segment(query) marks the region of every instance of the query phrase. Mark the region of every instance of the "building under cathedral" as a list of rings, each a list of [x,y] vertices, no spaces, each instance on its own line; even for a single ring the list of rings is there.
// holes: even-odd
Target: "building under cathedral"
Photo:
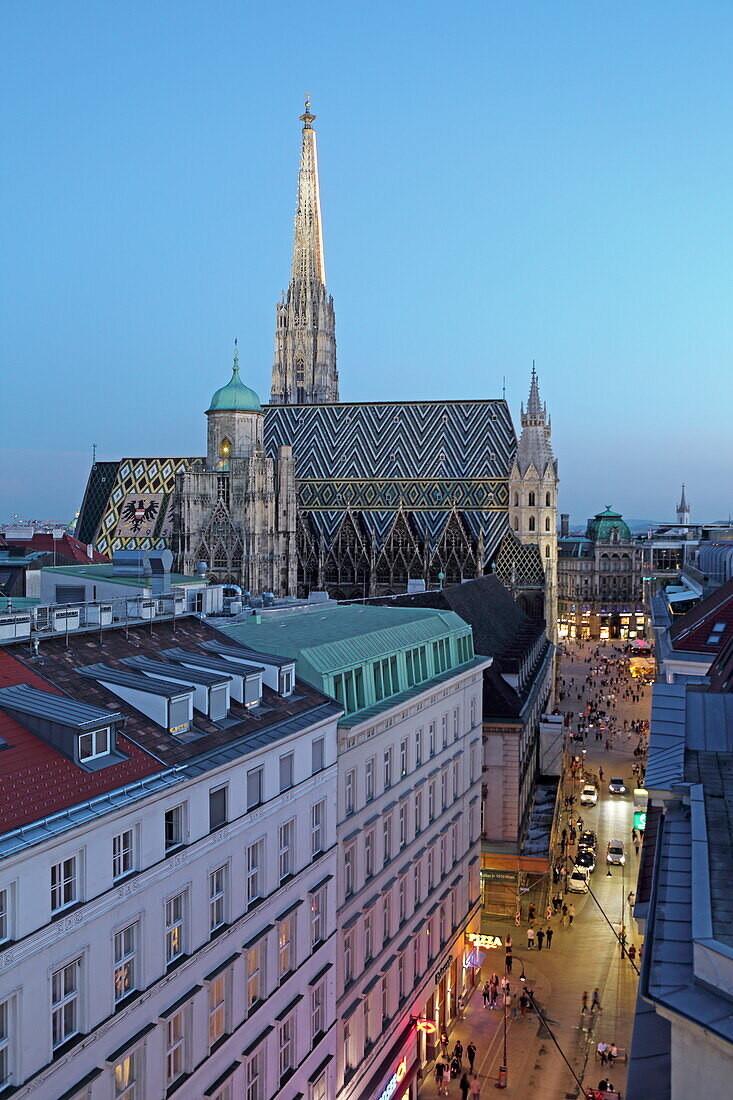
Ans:
[[[212,578],[282,595],[324,587],[339,599],[403,592],[411,580],[431,586],[473,578],[493,568],[534,618],[555,618],[557,550],[557,467],[550,444],[550,429],[534,370],[519,445],[505,399],[348,403],[339,400],[334,307],[326,283],[314,116],[307,101],[303,121],[291,281],[277,308],[270,405],[262,408],[256,394],[241,382],[236,364],[232,380],[216,393],[209,409],[207,457],[130,458],[93,465],[77,527],[77,536],[106,554],[121,548],[172,546],[182,569],[205,560]]]

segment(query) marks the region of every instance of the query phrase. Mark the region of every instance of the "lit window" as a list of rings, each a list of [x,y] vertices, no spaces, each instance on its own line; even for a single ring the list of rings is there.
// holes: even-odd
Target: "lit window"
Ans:
[[[228,977],[225,973],[212,980],[209,986],[209,1044],[211,1049],[227,1032],[227,1005],[228,997],[227,993]]]
[[[115,933],[114,938],[114,992],[115,1002],[120,1001],[137,987],[136,961],[138,930],[138,924],[134,923]]]
[[[295,926],[295,917],[291,916],[279,922],[278,929],[278,972],[280,980],[295,970],[295,946],[294,942]]]
[[[246,959],[247,969],[247,983],[246,1006],[248,1012],[265,998],[265,956],[266,942],[253,945],[247,953]]]
[[[325,938],[325,918],[326,896],[326,887],[311,894],[311,942],[312,948],[323,942]]]
[[[142,1100],[140,1073],[140,1056],[138,1052],[134,1052],[124,1057],[114,1068],[114,1091],[115,1100]]]
[[[181,893],[167,901],[165,906],[166,964],[169,965],[184,954],[184,909],[185,895]]]
[[[80,735],[78,741],[78,750],[79,760],[83,762],[108,754],[110,750],[110,730],[108,726],[104,728],[86,733]]]

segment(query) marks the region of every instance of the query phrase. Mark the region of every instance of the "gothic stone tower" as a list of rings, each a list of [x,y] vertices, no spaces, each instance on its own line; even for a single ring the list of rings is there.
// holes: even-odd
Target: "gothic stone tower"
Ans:
[[[287,292],[276,307],[275,355],[272,373],[271,405],[331,403],[339,400],[333,299],[326,290],[316,143],[316,136],[311,124],[316,116],[310,113],[310,100],[306,98],[302,135],[302,144],[295,223],[292,276]]]
[[[684,528],[688,526],[690,521],[690,507],[686,499],[685,490],[685,484],[682,485],[681,498],[676,508],[677,518],[677,523]]]
[[[191,575],[199,561],[208,562],[208,576],[219,582],[236,584],[253,593],[272,592],[276,595],[296,594],[296,504],[292,448],[279,446],[276,459],[266,457],[263,442],[264,413],[257,394],[240,380],[237,349],[230,383],[215,392],[208,410],[207,455],[205,468],[189,468],[177,474],[173,505],[174,541],[178,569]]]
[[[521,412],[521,433],[514,462],[509,477],[509,517],[510,529],[522,544],[537,546],[544,571],[545,585],[545,618],[548,635],[553,640],[555,636],[557,617],[557,494],[558,482],[557,463],[553,455],[551,444],[551,425],[547,417],[546,407],[541,403],[536,372],[533,364],[530,391],[526,412],[523,406]]]

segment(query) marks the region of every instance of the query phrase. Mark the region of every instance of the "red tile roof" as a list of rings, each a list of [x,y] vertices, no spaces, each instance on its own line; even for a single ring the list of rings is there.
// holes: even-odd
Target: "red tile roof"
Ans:
[[[18,540],[5,538],[4,534],[0,534],[0,545],[7,546],[23,546],[32,551],[51,553],[55,551],[58,559],[66,559],[58,564],[85,564],[94,563],[101,564],[109,562],[109,558],[94,549],[90,557],[86,544],[82,543],[68,532],[64,532],[61,539],[54,539],[51,532],[34,532],[33,536],[29,539]]]
[[[684,615],[674,621],[670,629],[670,642],[675,651],[703,653],[715,658],[733,635],[733,581],[728,581],[696,605]],[[715,630],[716,624],[721,629]]]
[[[0,832],[6,832],[162,770],[162,764],[122,735],[118,735],[118,747],[129,759],[93,773],[83,770],[0,709],[0,734],[9,747],[0,750]],[[55,694],[63,694],[35,672],[19,662],[7,651],[0,649],[0,687],[24,683]]]

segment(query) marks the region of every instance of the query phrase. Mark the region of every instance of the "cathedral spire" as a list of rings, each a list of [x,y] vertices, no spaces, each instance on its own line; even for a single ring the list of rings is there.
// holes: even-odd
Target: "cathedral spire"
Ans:
[[[339,398],[335,338],[335,320],[332,297],[327,293],[326,286],[316,142],[316,135],[312,125],[316,117],[311,111],[310,96],[306,94],[304,113],[299,117],[303,125],[294,232],[292,274],[287,293],[277,307],[275,346],[271,394],[271,404],[304,404],[337,402]]]

